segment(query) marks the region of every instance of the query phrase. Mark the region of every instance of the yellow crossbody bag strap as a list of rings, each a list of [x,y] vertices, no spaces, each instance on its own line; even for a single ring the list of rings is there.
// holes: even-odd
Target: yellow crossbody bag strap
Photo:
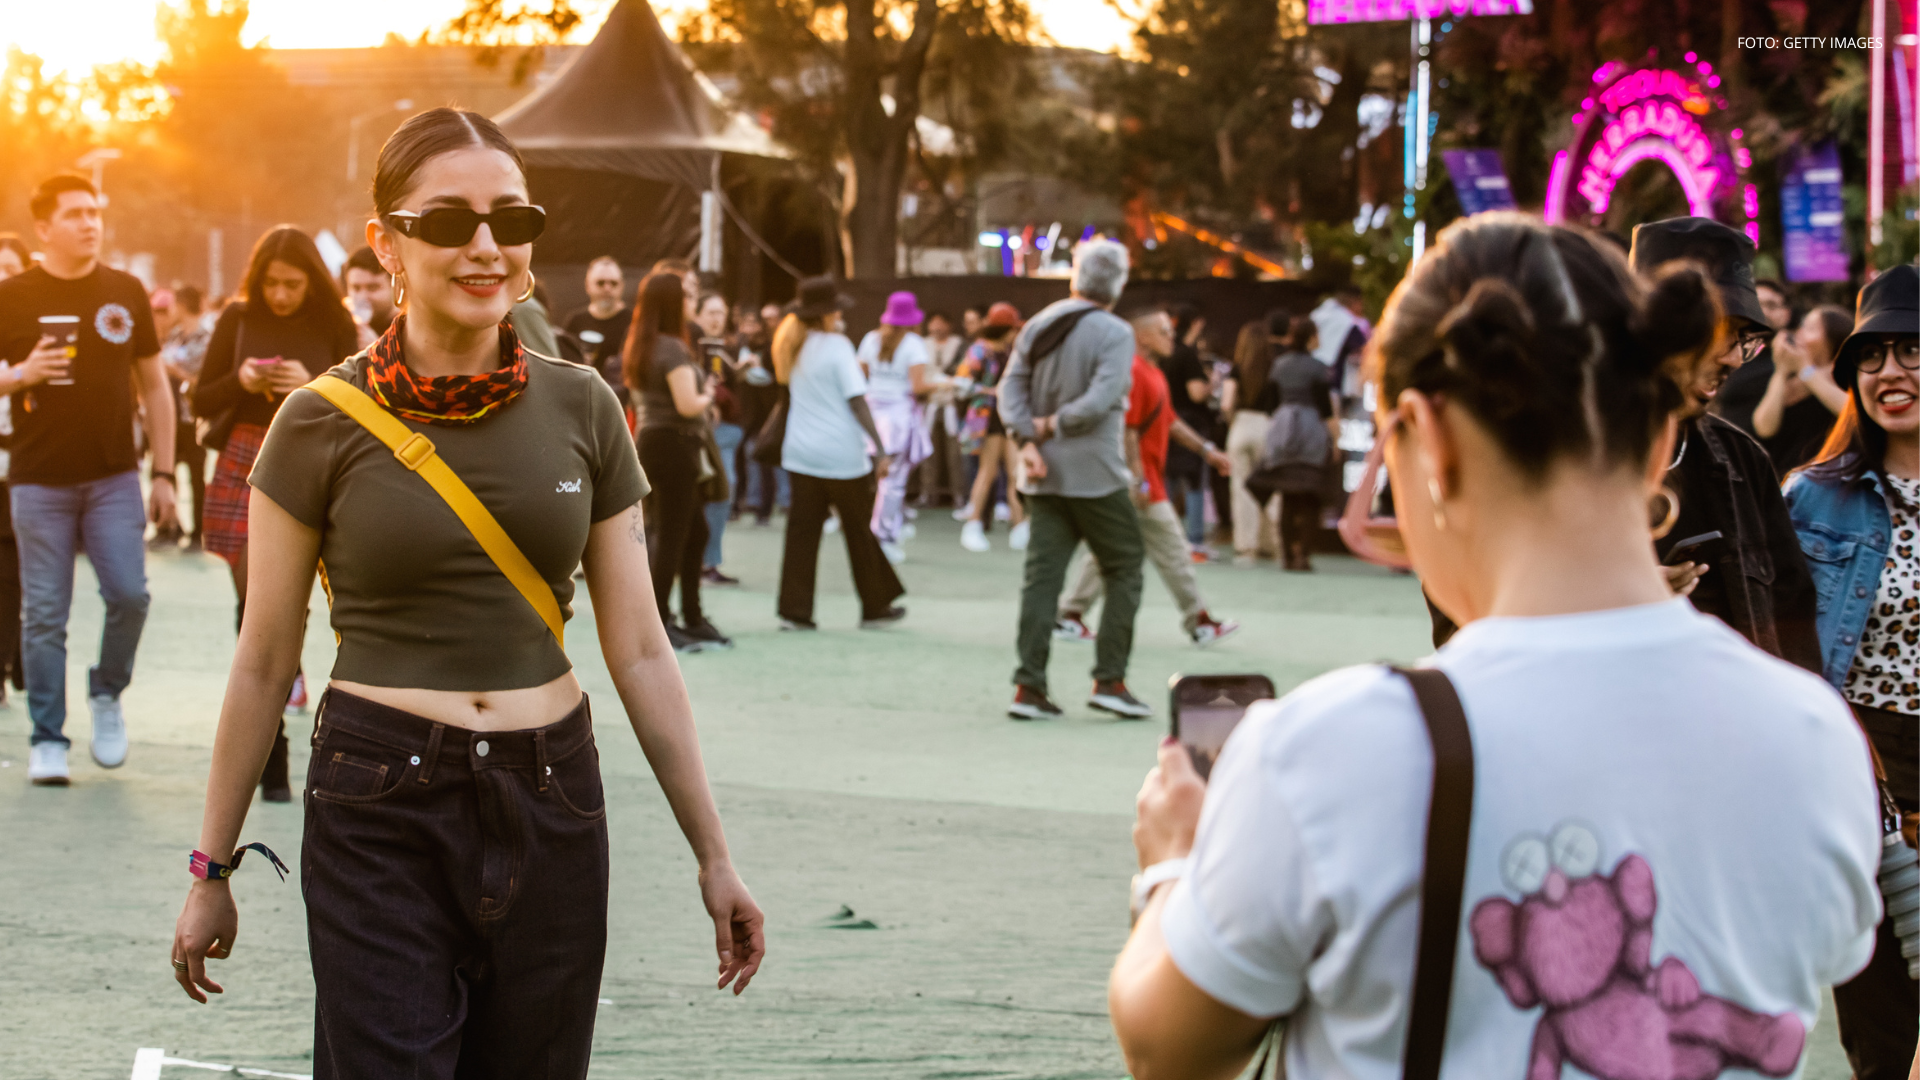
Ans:
[[[410,429],[360,389],[335,376],[322,375],[305,386],[318,393],[388,446],[402,465],[425,480],[453,510],[494,563],[544,621],[558,644],[564,645],[564,622],[551,588],[471,490],[437,454],[433,443],[423,435]]]

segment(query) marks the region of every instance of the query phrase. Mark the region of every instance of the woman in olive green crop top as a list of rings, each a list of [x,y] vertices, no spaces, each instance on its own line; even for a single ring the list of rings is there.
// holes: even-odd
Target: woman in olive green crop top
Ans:
[[[302,625],[316,568],[327,585],[339,653],[314,729],[301,867],[316,985],[315,1077],[422,1076],[585,1076],[605,944],[608,868],[605,811],[587,703],[553,627],[492,559],[445,499],[357,421],[311,388],[291,394],[272,423],[251,476],[249,597],[214,748],[195,874],[171,950],[178,981],[195,1001],[221,991],[204,962],[230,955],[238,917],[225,877],[300,654]],[[593,370],[525,352],[504,320],[515,296],[532,290],[531,247],[545,214],[530,204],[519,154],[491,122],[473,113],[438,108],[408,119],[380,151],[368,241],[394,279],[403,313],[376,344],[332,371],[424,438],[487,510],[568,615],[574,566],[584,566],[600,644],[624,710],[699,862],[698,888],[717,931],[720,985],[743,991],[764,958],[763,917],[734,869],[704,771],[687,694],[652,596],[640,503],[647,489],[616,400]]]

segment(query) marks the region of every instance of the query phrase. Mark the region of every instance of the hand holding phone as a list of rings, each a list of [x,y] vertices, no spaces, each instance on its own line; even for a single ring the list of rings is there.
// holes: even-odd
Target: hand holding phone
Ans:
[[[1263,674],[1175,676],[1171,683],[1172,736],[1186,748],[1201,778],[1205,780],[1229,736],[1243,718],[1249,706],[1258,701],[1273,699],[1276,695],[1273,683]]]
[[[1690,562],[1711,564],[1719,561],[1725,553],[1726,543],[1723,534],[1716,530],[1682,539],[1672,547],[1662,561],[1663,565],[1671,567]]]

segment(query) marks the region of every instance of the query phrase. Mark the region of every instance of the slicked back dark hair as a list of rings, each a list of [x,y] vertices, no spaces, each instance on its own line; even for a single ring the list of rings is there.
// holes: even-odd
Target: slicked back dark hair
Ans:
[[[470,111],[441,107],[418,113],[408,119],[387,139],[378,156],[372,190],[375,212],[382,216],[394,211],[414,188],[418,171],[430,160],[444,153],[471,148],[486,148],[500,151],[510,157],[524,177],[525,166],[519,151],[490,119]]]

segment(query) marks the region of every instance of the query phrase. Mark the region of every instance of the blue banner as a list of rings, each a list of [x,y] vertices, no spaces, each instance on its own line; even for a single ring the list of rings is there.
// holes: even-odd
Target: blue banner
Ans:
[[[1849,260],[1844,237],[1844,213],[1839,155],[1833,140],[1810,146],[1796,147],[1787,154],[1781,190],[1781,202],[1785,272],[1789,282],[1848,281]]]
[[[1442,150],[1442,155],[1463,213],[1470,215],[1490,210],[1513,209],[1515,205],[1498,150],[1490,149]]]

